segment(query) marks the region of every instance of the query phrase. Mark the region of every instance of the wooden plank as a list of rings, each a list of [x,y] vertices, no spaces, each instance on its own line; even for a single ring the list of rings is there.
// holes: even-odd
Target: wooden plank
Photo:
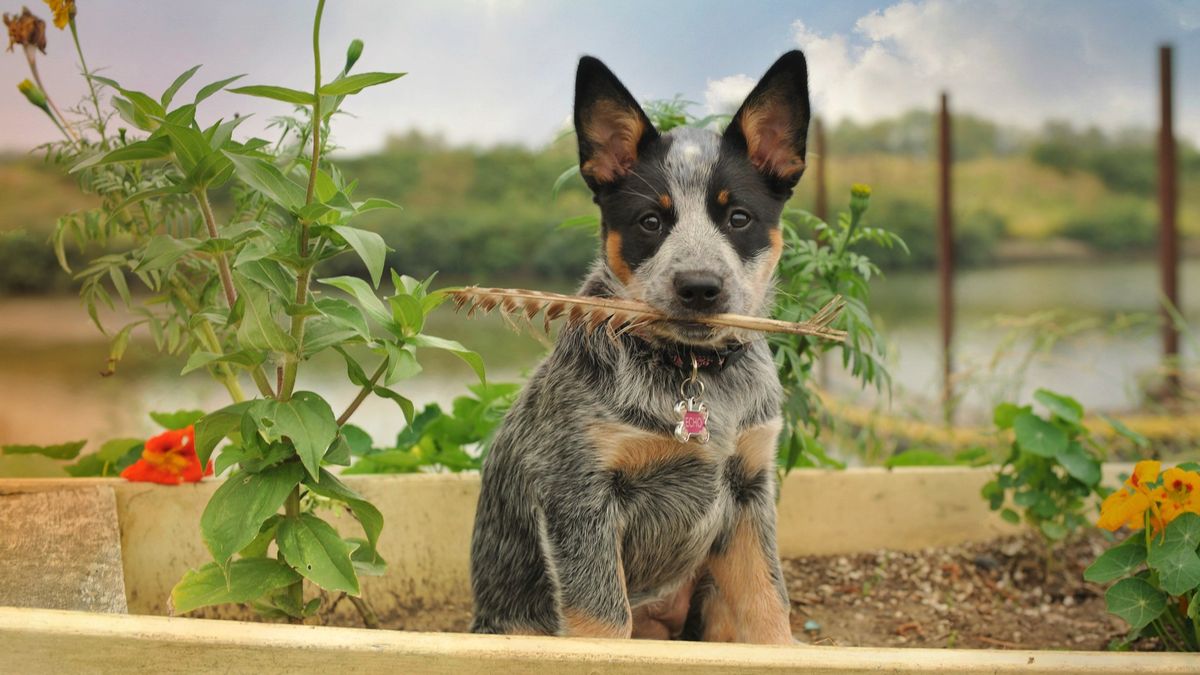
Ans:
[[[454,635],[129,616],[112,616],[45,610],[0,608],[0,651],[6,664],[19,664],[21,673],[104,672],[211,672],[234,673],[291,672],[410,673],[456,674],[466,672],[552,674],[592,673],[668,675],[699,672],[720,673],[965,673],[1080,674],[1196,673],[1197,656],[1184,654],[847,648],[465,635]]]

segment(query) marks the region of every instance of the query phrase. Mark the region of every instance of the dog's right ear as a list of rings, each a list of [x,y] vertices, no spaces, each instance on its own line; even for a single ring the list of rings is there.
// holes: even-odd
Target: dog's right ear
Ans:
[[[640,151],[650,142],[658,137],[658,133],[635,99],[610,70],[596,58],[583,56],[577,68],[574,119],[579,148],[581,174],[592,189],[614,182],[628,173],[636,162]]]

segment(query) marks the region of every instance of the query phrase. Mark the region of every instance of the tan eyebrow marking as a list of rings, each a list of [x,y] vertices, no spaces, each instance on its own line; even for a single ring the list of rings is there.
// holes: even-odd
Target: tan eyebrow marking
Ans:
[[[717,198],[718,204],[723,206],[728,205],[730,197],[730,193],[728,189],[723,189],[718,193]]]
[[[659,200],[659,204],[665,209],[670,209],[673,203],[671,197],[667,194],[660,194]]]

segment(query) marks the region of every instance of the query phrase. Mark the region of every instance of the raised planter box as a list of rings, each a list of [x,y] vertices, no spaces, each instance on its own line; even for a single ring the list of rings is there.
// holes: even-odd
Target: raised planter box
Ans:
[[[0,479],[0,495],[94,486],[111,489],[116,499],[128,609],[133,616],[0,607],[0,663],[20,663],[20,672],[61,672],[78,668],[190,670],[278,671],[321,668],[359,672],[459,672],[486,669],[493,672],[679,672],[693,668],[749,673],[803,670],[807,672],[1200,672],[1200,656],[1172,654],[786,647],[433,634],[227,622],[167,617],[169,590],[185,571],[209,560],[198,533],[199,516],[218,481],[172,488],[105,479]],[[1016,531],[989,511],[978,493],[991,471],[986,469],[940,468],[796,471],[784,479],[779,507],[779,543],[782,556],[860,552],[885,548],[910,550],[993,538]],[[378,611],[433,606],[469,598],[468,549],[479,478],[471,475],[349,476],[346,482],[375,502],[387,519],[379,549],[389,564],[386,577],[363,579],[363,591]],[[221,617],[240,618],[238,611],[224,611]],[[1110,475],[1129,467],[1106,467]]]

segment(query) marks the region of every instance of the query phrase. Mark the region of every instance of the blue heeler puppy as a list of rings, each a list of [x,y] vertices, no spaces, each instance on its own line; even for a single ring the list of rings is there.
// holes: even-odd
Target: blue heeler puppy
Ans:
[[[660,134],[625,87],[600,60],[585,56],[578,65],[575,104],[581,171],[602,212],[601,255],[580,290],[582,295],[638,299],[678,319],[648,332],[613,336],[577,326],[565,328],[507,417],[484,464],[470,560],[475,604],[473,632],[790,643],[789,604],[776,548],[775,463],[781,389],[765,340],[693,322],[708,313],[766,314],[770,309],[774,269],[781,253],[780,213],[803,171],[809,111],[806,63],[801,51],[791,51],[776,61],[749,95],[723,134],[687,127]]]

